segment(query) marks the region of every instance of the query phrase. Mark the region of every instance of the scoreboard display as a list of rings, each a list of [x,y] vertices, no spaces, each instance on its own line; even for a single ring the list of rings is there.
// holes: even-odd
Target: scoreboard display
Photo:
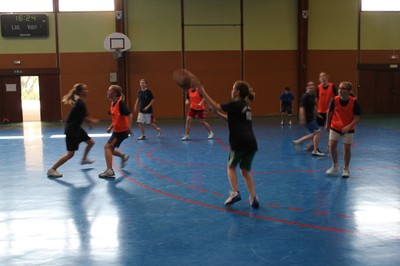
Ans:
[[[49,33],[48,26],[48,16],[45,14],[1,14],[1,33],[3,37],[48,37]]]

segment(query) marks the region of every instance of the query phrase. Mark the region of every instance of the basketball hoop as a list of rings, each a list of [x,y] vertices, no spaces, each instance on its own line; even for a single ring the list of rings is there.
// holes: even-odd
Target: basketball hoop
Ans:
[[[117,49],[111,49],[112,55],[113,53],[113,58],[116,59],[121,58],[122,56],[122,52],[124,51],[120,48],[115,48]]]
[[[104,41],[104,47],[106,50],[111,51],[114,59],[118,59],[123,57],[123,52],[129,50],[131,47],[131,42],[127,36],[121,33],[116,32],[107,36]]]

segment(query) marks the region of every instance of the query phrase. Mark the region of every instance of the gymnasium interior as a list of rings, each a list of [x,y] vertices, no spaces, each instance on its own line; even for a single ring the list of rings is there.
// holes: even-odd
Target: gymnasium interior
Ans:
[[[0,265],[331,265],[400,265],[400,169],[398,158],[400,151],[400,2],[387,0],[81,0],[35,0],[0,0],[1,31],[0,48]],[[258,144],[251,171],[260,203],[260,208],[251,208],[247,189],[238,169],[239,183],[242,200],[228,206],[223,205],[230,189],[226,167],[230,148],[228,123],[206,108],[206,119],[215,135],[210,140],[203,126],[194,118],[189,141],[182,141],[188,108],[185,93],[172,78],[172,73],[182,67],[196,74],[212,98],[219,103],[230,102],[232,86],[236,80],[247,80],[256,93],[251,106],[253,128]],[[318,157],[305,150],[305,144],[298,151],[291,142],[307,133],[307,129],[299,123],[299,107],[308,81],[317,83],[320,72],[328,73],[329,79],[337,88],[343,80],[353,83],[352,93],[361,106],[362,113],[356,128],[351,153],[350,178],[325,175],[332,162],[328,147],[328,133],[321,127],[320,149],[327,155]],[[133,114],[132,135],[121,144],[120,150],[131,157],[123,169],[118,158],[114,157],[115,178],[98,178],[105,167],[104,147],[111,134],[105,131],[110,124],[108,89],[113,83],[122,87],[126,105],[133,111],[141,79],[145,79],[154,96],[154,118],[162,133],[159,137],[150,125],[145,126],[147,140],[138,140],[140,133],[136,121],[137,113]],[[90,115],[100,121],[92,127],[82,125],[95,143],[88,156],[95,162],[87,166],[80,163],[85,144],[81,143],[74,157],[59,168],[63,178],[49,178],[46,173],[53,163],[66,152],[64,126],[72,106],[62,104],[62,99],[77,82],[86,84],[89,91],[87,106]],[[288,86],[294,96],[292,123],[281,125],[280,94]],[[338,143],[339,166],[343,168],[343,142]]]

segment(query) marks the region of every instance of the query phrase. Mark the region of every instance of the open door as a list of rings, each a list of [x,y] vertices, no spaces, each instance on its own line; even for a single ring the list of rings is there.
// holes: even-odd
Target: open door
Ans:
[[[0,102],[0,116],[1,122],[19,123],[23,121],[22,105],[21,98],[21,84],[19,76],[4,76],[0,78],[1,91],[0,94],[1,95]]]

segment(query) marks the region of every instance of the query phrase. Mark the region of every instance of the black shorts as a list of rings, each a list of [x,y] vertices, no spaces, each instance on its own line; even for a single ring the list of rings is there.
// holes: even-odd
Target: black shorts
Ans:
[[[292,113],[292,103],[290,102],[287,103],[283,102],[281,104],[281,113],[293,114]]]
[[[129,131],[124,131],[126,132],[113,132],[110,138],[107,143],[111,144],[114,148],[118,148],[123,141],[124,140],[129,137]]]
[[[321,126],[325,126],[327,114],[325,113],[318,113],[317,119],[316,120],[318,125]]]
[[[87,141],[91,139],[86,132],[86,131],[81,128],[78,128],[80,129],[76,132],[67,132],[66,135],[66,143],[67,151],[74,151],[78,150],[79,146],[80,143],[83,142]]]
[[[237,152],[230,150],[228,157],[228,161],[227,165],[230,167],[236,167],[239,163],[240,168],[247,171],[251,171],[252,162],[255,155],[256,151],[241,151]]]

